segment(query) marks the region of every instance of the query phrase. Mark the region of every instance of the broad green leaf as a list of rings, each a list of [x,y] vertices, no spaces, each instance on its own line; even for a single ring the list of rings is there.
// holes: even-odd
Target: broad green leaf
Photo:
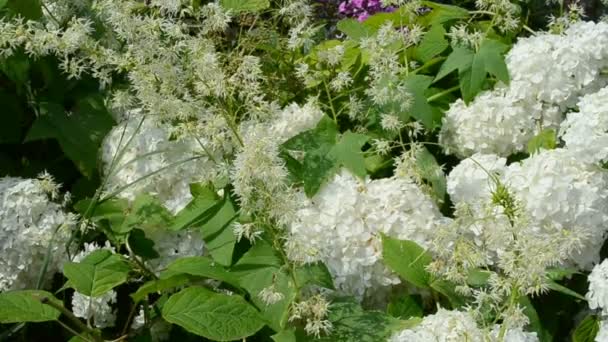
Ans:
[[[369,27],[364,25],[360,22],[354,19],[347,18],[349,19],[344,19],[338,22],[337,25],[338,30],[346,34],[350,39],[357,40],[371,36],[373,33]]]
[[[8,0],[8,6],[14,13],[18,14],[26,19],[32,20],[36,20],[40,19],[43,15],[41,4],[41,0]]]
[[[384,235],[382,239],[383,249],[382,253],[385,264],[403,279],[421,288],[429,288],[431,277],[425,268],[432,260],[430,254],[414,242],[407,240],[398,240]]]
[[[441,24],[437,24],[432,27],[424,36],[421,42],[414,50],[414,57],[420,61],[425,63],[444,51],[448,48],[449,44],[445,37],[446,32]]]
[[[555,130],[551,129],[544,129],[530,140],[527,147],[528,153],[532,155],[538,152],[542,149],[546,149],[548,150],[556,148],[557,144],[557,139]]]
[[[112,226],[112,230],[116,233],[121,234],[125,234],[135,228],[140,228],[144,230],[149,229],[164,229],[172,222],[173,216],[157,199],[147,194],[141,194],[136,197],[123,222],[120,226]]]
[[[329,155],[334,160],[340,165],[345,167],[355,175],[361,178],[365,177],[367,173],[365,165],[365,160],[361,149],[369,139],[369,137],[365,135],[348,131],[342,135],[338,143],[330,150]]]
[[[8,0],[0,0],[0,10],[2,9],[8,4]]]
[[[329,289],[335,289],[331,275],[325,264],[319,262],[312,264],[307,264],[296,268],[296,276],[298,283],[300,287],[307,284],[320,286]]]
[[[237,14],[243,12],[259,12],[266,9],[270,7],[270,3],[269,0],[249,0],[245,1],[241,0],[220,0],[220,5],[225,9],[230,10],[233,14]]]
[[[308,340],[309,339],[305,337],[303,339],[302,336],[298,336],[298,332],[296,330],[292,329],[287,329],[279,332],[271,336],[271,339],[275,342],[295,342]]]
[[[397,296],[390,301],[387,307],[387,313],[392,316],[401,319],[408,319],[412,317],[423,317],[423,309],[422,300],[420,296],[405,295],[400,295],[402,296]]]
[[[155,244],[153,240],[147,238],[144,231],[140,229],[133,229],[129,234],[128,241],[133,253],[145,259],[154,259],[160,256],[154,248]]]
[[[224,267],[218,264],[208,257],[198,256],[194,256],[192,257],[184,257],[176,260],[167,266],[167,270],[161,274],[161,278],[168,278],[178,274],[186,274],[218,280],[222,281],[236,287],[239,287],[239,281],[236,276],[227,271]]]
[[[61,314],[58,310],[41,302],[42,297],[54,301],[57,305],[62,305],[60,301],[55,298],[51,293],[39,290],[24,290],[22,291],[13,291],[0,293],[0,323],[37,322],[51,321],[58,319]]]
[[[431,9],[431,11],[417,18],[418,22],[426,26],[430,26],[454,20],[459,20],[468,18],[470,15],[467,9],[455,6],[442,4],[430,1],[424,1],[420,4],[423,6]]]
[[[281,258],[276,250],[272,247],[270,243],[265,240],[257,241],[238,261],[234,267],[253,266],[266,266],[281,267],[283,263]]]
[[[553,341],[553,338],[548,330],[543,327],[541,320],[536,310],[531,302],[527,296],[519,296],[519,304],[522,308],[524,314],[528,317],[529,321],[528,328],[532,331],[536,332],[540,342],[549,342]]]
[[[121,226],[129,209],[129,201],[125,199],[113,198],[102,202],[93,203],[93,199],[84,199],[76,203],[74,207],[81,215],[85,215],[94,222],[98,222],[102,220],[107,220],[111,227],[115,227]]]
[[[461,79],[461,89],[463,100],[467,103],[471,101],[481,90],[485,81],[487,73],[485,67],[485,62],[482,56],[478,53],[474,55],[470,71],[460,74]]]
[[[471,286],[475,286],[478,287],[486,285],[488,281],[491,274],[490,272],[481,270],[479,269],[472,269],[474,270],[470,270],[467,279],[467,284]]]
[[[22,52],[17,52],[13,55],[3,59],[0,63],[0,70],[13,82],[20,87],[26,85],[30,78],[30,72],[31,66],[29,58]]]
[[[593,315],[589,315],[577,326],[572,336],[572,342],[594,342],[597,334],[600,328],[600,320],[597,316]]]
[[[430,153],[426,147],[422,147],[417,151],[416,158],[416,166],[423,177],[426,180],[431,184],[434,196],[439,203],[443,203],[444,201],[447,187],[446,178],[442,168],[437,162],[434,156]]]
[[[213,259],[213,260],[222,265],[229,266],[232,264],[232,256],[236,242],[236,238],[233,232],[232,224],[238,215],[230,197],[226,195],[218,211],[204,224],[200,228],[205,243],[205,247]],[[229,193],[226,189],[225,194]]]
[[[328,156],[328,154],[331,150],[331,146],[327,146],[319,149],[307,152],[304,157],[303,166],[304,168],[302,174],[304,185],[304,189],[307,196],[311,197],[319,191],[321,187],[337,169],[336,161]]]
[[[413,101],[411,106],[407,113],[410,116],[421,122],[427,129],[432,130],[440,124],[441,118],[436,115],[433,107],[429,104],[425,93],[432,82],[432,77],[421,75],[410,75],[405,80],[405,84],[408,90],[413,95]],[[408,117],[402,117],[402,120],[406,121]]]
[[[63,107],[54,103],[40,103],[41,114],[36,120],[27,134],[26,142],[31,141],[50,138],[56,139],[64,152],[75,164],[82,173],[89,178],[93,177],[97,164],[97,153],[103,139],[115,124],[112,117],[98,101],[103,101],[98,97],[90,96],[79,101],[73,114],[66,113]]]
[[[431,288],[444,296],[449,302],[453,309],[458,309],[466,304],[464,298],[459,294],[455,290],[455,286],[453,283],[443,280],[438,279],[433,281],[430,285]]]
[[[192,280],[192,277],[186,274],[178,274],[173,276],[166,278],[149,281],[140,286],[138,290],[134,293],[130,295],[135,303],[136,303],[146,298],[148,294],[155,293],[181,286],[186,284]]]
[[[95,297],[102,295],[113,288],[126,282],[128,278],[129,268],[125,261],[118,255],[105,250],[99,250],[90,254],[84,259],[80,263],[70,262],[64,264],[63,272],[69,281],[69,285],[81,293],[88,296]]]
[[[328,319],[333,325],[330,335],[314,340],[321,342],[350,342],[354,341],[363,342],[371,342],[386,341],[394,332],[403,329],[401,321],[382,312],[369,310],[363,310],[356,301],[347,299],[333,301],[329,312]]]
[[[175,231],[184,229],[202,224],[213,217],[213,216],[220,208],[221,203],[216,193],[209,187],[205,187],[203,188],[197,188],[196,194],[190,203],[176,215],[172,225],[170,225],[167,229]]]
[[[484,67],[487,72],[506,84],[509,84],[510,80],[508,70],[503,55],[508,48],[508,46],[496,40],[485,40],[480,47],[480,49],[477,54],[484,62]]]
[[[578,293],[554,281],[550,280],[547,283],[547,287],[552,290],[558,292],[562,293],[567,295],[581,300],[586,301],[586,298]]]
[[[264,323],[257,310],[245,301],[242,297],[235,295],[226,295],[215,293],[203,287],[189,287],[170,297],[162,309],[162,316],[168,322],[179,325],[190,332],[208,339],[219,341],[229,341],[243,339],[254,334],[263,327]]]
[[[436,82],[457,69],[461,74],[466,70],[470,69],[471,65],[473,61],[474,52],[469,49],[461,47],[456,47],[450,54],[446,60],[441,66],[439,71],[436,76],[433,82]]]

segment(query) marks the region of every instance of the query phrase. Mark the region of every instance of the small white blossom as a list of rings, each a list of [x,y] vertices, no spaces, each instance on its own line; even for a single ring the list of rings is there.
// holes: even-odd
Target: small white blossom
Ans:
[[[601,309],[604,315],[608,314],[608,259],[606,259],[601,263],[596,265],[588,277],[589,285],[589,289],[586,295],[587,300],[591,309]]]

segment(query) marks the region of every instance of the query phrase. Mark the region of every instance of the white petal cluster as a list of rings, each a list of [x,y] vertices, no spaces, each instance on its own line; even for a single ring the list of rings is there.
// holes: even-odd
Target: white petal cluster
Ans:
[[[603,342],[608,341],[608,320],[604,320],[600,322],[600,328],[594,340],[596,342]]]
[[[134,115],[132,118],[118,125],[108,134],[103,143],[101,152],[104,174],[107,178],[106,191],[110,193],[124,187],[116,196],[132,200],[139,194],[146,193],[154,195],[171,211],[175,213],[184,208],[192,198],[189,188],[189,184],[199,182],[213,178],[213,162],[201,151],[202,147],[197,139],[169,140],[171,127],[164,125],[159,125],[149,118],[142,119],[140,115]]]
[[[601,263],[596,265],[588,276],[589,288],[586,296],[590,309],[601,309],[604,315],[608,314],[608,259],[606,259]]]
[[[313,101],[309,101],[305,105],[301,106],[296,103],[293,103],[284,108],[274,120],[273,120],[271,129],[273,133],[277,135],[277,139],[284,141],[288,140],[300,133],[315,127],[322,118],[324,114]]]
[[[539,232],[540,227],[549,227],[571,233],[573,239],[580,238],[580,253],[576,253],[570,257],[579,267],[588,268],[598,261],[599,251],[607,229],[605,223],[608,218],[608,173],[593,165],[584,163],[577,159],[577,155],[566,149],[544,150],[520,162],[505,166],[505,161],[497,156],[485,155],[476,155],[461,162],[448,176],[448,192],[455,203],[463,202],[475,207],[484,202],[489,204],[491,200],[491,193],[496,190],[497,180],[511,191],[529,221],[530,234]],[[496,181],[490,178],[488,173],[493,174]]]
[[[6,177],[0,179],[0,256],[0,292],[14,289],[35,288],[38,277],[44,266],[47,250],[51,248],[50,257],[46,274],[47,278],[57,271],[63,260],[64,243],[68,238],[75,221],[73,216],[63,211],[62,206],[51,201],[49,191],[45,187],[42,180],[34,179],[26,179]]]
[[[444,117],[440,140],[447,152],[463,157],[470,156],[475,153],[495,154],[505,157],[516,152],[524,151],[528,141],[543,128],[557,128],[561,121],[563,112],[574,105],[579,97],[596,91],[607,83],[607,79],[601,75],[600,71],[608,66],[608,49],[603,44],[608,44],[608,23],[578,22],[569,27],[562,35],[543,33],[527,38],[519,39],[507,56],[506,61],[511,80],[510,85],[498,84],[494,90],[483,92],[468,106],[461,99],[452,104]],[[598,41],[593,42],[591,36]]]
[[[400,283],[399,278],[386,268],[382,262],[381,233],[397,238],[413,240],[424,246],[441,216],[436,206],[428,196],[411,180],[398,178],[389,178],[377,180],[359,180],[346,170],[342,170],[311,199],[307,199],[302,195],[303,206],[296,214],[296,219],[288,228],[290,236],[286,245],[288,255],[291,259],[302,262],[324,261],[333,276],[336,287],[349,294],[362,298],[367,294],[373,294],[389,285]]]
[[[485,342],[484,334],[478,327],[472,316],[466,312],[446,310],[440,307],[434,315],[425,316],[420,324],[410,329],[404,330],[392,336],[388,341],[391,342],[426,342],[430,341],[453,342],[461,341],[476,342]]]
[[[77,292],[73,293],[72,304],[72,311],[75,316],[88,320],[92,319],[94,324],[98,328],[103,328],[115,326],[116,316],[111,305],[117,302],[117,293],[113,290],[111,290],[106,293],[97,297],[90,297]]]
[[[204,251],[204,241],[201,234],[196,230],[169,231],[164,227],[155,227],[150,229],[145,230],[146,237],[154,242],[154,250],[159,254],[158,258],[152,259],[146,262],[149,268],[157,274],[172,262],[179,258],[194,256],[202,256]]]
[[[560,134],[561,138],[565,143],[567,148],[576,152],[578,158],[585,162],[593,163],[608,161],[608,100],[608,86],[595,93],[582,97],[578,103],[578,112],[569,113],[560,128]]]
[[[524,331],[521,327],[515,328],[507,329],[504,334],[503,339],[499,339],[501,327],[501,325],[495,325],[494,329],[491,331],[489,340],[493,342],[537,342],[540,340],[535,332],[528,332]]]

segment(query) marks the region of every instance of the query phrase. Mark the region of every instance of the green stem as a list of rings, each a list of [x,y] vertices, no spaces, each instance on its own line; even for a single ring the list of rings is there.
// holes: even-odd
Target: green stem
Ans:
[[[333,100],[327,83],[324,79],[323,82],[323,83],[326,94],[328,98],[329,103],[331,112],[333,117],[334,122],[337,124],[337,115],[333,104]]]
[[[428,98],[427,99],[428,102],[431,102],[436,100],[459,89],[459,86],[454,86],[452,87],[447,89],[439,93],[433,95]]]

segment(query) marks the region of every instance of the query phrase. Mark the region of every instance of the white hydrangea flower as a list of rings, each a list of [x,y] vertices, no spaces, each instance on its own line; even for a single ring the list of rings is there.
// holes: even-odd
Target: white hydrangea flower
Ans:
[[[495,342],[537,342],[540,340],[535,332],[528,332],[524,331],[521,327],[517,328],[507,329],[504,334],[503,339],[499,339],[501,327],[501,325],[495,325],[493,329],[490,334],[490,341]]]
[[[71,228],[75,227],[75,217],[63,211],[61,205],[51,201],[49,191],[54,192],[43,184],[43,180],[6,177],[0,179],[0,256],[0,292],[10,290],[36,287],[37,278],[44,266],[48,248],[51,248],[50,257],[46,274],[45,280],[49,278],[58,270],[64,258],[64,243],[68,240]]]
[[[342,170],[311,199],[307,199],[301,194],[304,205],[296,212],[296,220],[287,228],[290,235],[286,245],[288,255],[291,259],[302,262],[323,261],[328,267],[334,279],[336,287],[361,299],[368,293],[377,296],[379,290],[400,282],[398,277],[386,268],[382,262],[381,233],[400,239],[411,239],[424,246],[438,221],[442,217],[432,200],[411,180],[396,178],[391,178],[376,180],[359,180],[346,170]]]
[[[101,153],[104,173],[107,178],[106,191],[111,192],[128,185],[130,185],[117,194],[118,197],[132,200],[139,194],[146,193],[155,195],[171,212],[175,213],[184,208],[192,198],[189,188],[189,184],[203,181],[213,178],[215,166],[202,149],[197,139],[169,140],[171,127],[156,124],[150,118],[146,118],[140,126],[141,116],[133,114],[133,117],[115,127],[104,140]]]
[[[575,152],[578,158],[584,162],[591,163],[603,162],[608,161],[608,100],[608,86],[595,93],[585,96],[579,99],[578,105],[579,111],[570,113],[560,127],[560,134],[561,138],[565,143],[567,148]]]
[[[152,259],[145,262],[157,275],[172,262],[180,258],[194,256],[199,256],[203,255],[204,249],[204,241],[201,234],[196,230],[169,231],[164,227],[153,227],[155,228],[145,230],[146,237],[154,242],[154,250],[159,254],[158,258]]]
[[[95,251],[100,250],[106,250],[110,251],[114,253],[116,252],[114,247],[112,247],[109,241],[105,241],[105,243],[103,246],[99,246],[96,242],[90,243],[84,243],[84,249],[74,256],[72,260],[74,262],[81,262],[86,256]]]
[[[278,117],[273,120],[271,124],[271,132],[276,135],[276,138],[282,142],[286,141],[302,132],[314,128],[323,117],[325,115],[314,102],[310,101],[301,106],[296,103],[292,103],[286,107],[279,113]]]
[[[113,290],[111,290],[106,293],[97,297],[90,297],[77,292],[74,293],[72,300],[72,311],[75,316],[88,320],[92,319],[94,325],[98,328],[102,328],[111,327],[115,325],[116,316],[111,306],[111,305],[117,302],[117,293]]]
[[[468,106],[460,99],[453,103],[445,114],[439,140],[445,147],[446,152],[455,154],[461,157],[466,157],[475,153],[494,154],[505,157],[515,152],[525,150],[528,141],[538,133],[538,123],[542,122],[543,128],[557,127],[561,120],[561,115],[557,108],[544,106],[542,103],[525,99],[515,100],[509,89],[499,87],[492,91],[486,91],[479,94]]]
[[[588,277],[589,285],[589,289],[586,295],[587,300],[591,309],[601,309],[604,315],[608,314],[608,259],[604,259],[600,264],[595,265]]]
[[[506,159],[490,154],[474,154],[474,155],[460,162],[457,166],[452,169],[447,178],[447,191],[453,203],[464,202],[471,204],[479,201],[486,202],[490,200],[492,191],[496,189],[496,183],[493,178],[501,179],[507,168],[506,163]]]
[[[393,335],[387,342],[427,342],[431,341],[452,342],[458,342],[462,341],[473,342],[486,342],[483,332],[478,328],[476,323],[472,316],[466,312],[446,310],[440,307],[436,314],[430,315],[424,317],[421,323],[410,329],[406,329]]]
[[[164,320],[160,319],[156,319],[149,322],[150,326],[149,325],[151,340],[153,342],[167,341],[169,339],[172,325]],[[131,328],[136,330],[144,326],[145,322],[145,316],[143,308],[140,308],[138,315],[134,317],[133,322]]]

